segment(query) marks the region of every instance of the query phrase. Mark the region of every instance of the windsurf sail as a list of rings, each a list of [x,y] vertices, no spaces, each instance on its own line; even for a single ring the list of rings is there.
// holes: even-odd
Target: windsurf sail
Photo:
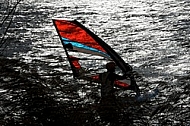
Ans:
[[[53,22],[65,50],[66,55],[68,59],[72,69],[74,77],[77,77],[83,74],[79,73],[79,71],[84,66],[88,69],[89,75],[93,78],[91,79],[97,80],[99,76],[96,76],[97,72],[103,69],[103,64],[107,64],[105,63],[109,61],[114,61],[118,67],[118,73],[126,74],[130,71],[132,71],[132,67],[121,58],[111,47],[100,38],[87,28],[76,20],[75,20],[53,19]],[[125,83],[120,81],[115,82],[117,83],[121,86],[126,87],[128,86],[130,82]],[[84,72],[85,74],[85,70],[81,70]]]

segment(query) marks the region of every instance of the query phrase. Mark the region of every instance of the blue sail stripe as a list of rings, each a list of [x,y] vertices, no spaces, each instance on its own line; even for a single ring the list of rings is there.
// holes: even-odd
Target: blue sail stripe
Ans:
[[[62,37],[62,40],[64,44],[70,44],[68,43],[72,44],[73,47],[79,48],[91,51],[97,53],[101,54],[99,55],[104,55],[105,57],[109,57],[110,59],[110,56],[106,53],[103,52],[99,50],[85,45],[78,42],[71,41],[68,39]]]

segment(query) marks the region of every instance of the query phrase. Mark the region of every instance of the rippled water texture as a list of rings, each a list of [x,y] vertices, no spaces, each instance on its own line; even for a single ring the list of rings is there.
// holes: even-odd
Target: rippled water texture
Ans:
[[[54,27],[51,19],[54,17],[58,17],[76,19],[81,22],[87,27],[93,31],[113,48],[127,63],[128,61],[143,78],[139,81],[140,88],[144,91],[155,88],[157,85],[160,91],[159,96],[150,103],[145,103],[144,107],[151,106],[152,116],[150,119],[148,116],[148,122],[151,124],[162,122],[161,120],[169,121],[172,124],[177,124],[190,125],[189,117],[190,113],[189,99],[190,89],[189,83],[190,83],[190,30],[190,0],[116,0],[112,1],[108,0],[55,0],[25,0],[18,7],[10,31],[9,29],[10,44],[5,50],[4,55],[10,57],[19,58],[23,61],[32,65],[35,66],[41,76],[53,76],[57,74],[62,74],[61,79],[66,80],[72,84],[77,83],[72,80],[69,66],[63,49]],[[88,90],[82,91],[82,87],[78,89],[78,95],[89,93]]]

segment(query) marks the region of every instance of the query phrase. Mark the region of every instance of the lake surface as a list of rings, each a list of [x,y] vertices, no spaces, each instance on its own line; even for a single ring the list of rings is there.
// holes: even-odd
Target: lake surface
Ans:
[[[171,105],[173,109],[170,111],[165,109],[154,118],[149,120],[150,125],[160,121],[163,117],[167,120],[171,121],[173,125],[178,124],[190,125],[190,121],[187,117],[190,113],[190,85],[189,87],[190,81],[190,0],[184,0],[115,0],[111,1],[107,0],[98,0],[94,1],[84,0],[26,0],[21,2],[16,11],[8,36],[10,44],[5,50],[3,55],[10,57],[17,58],[37,68],[39,74],[48,77],[51,73],[51,76],[64,74],[60,78],[69,82],[74,85],[76,83],[72,78],[70,68],[60,41],[52,22],[52,18],[57,17],[72,19],[76,19],[96,34],[112,47],[125,61],[132,65],[135,70],[142,76],[141,81],[139,84],[141,89],[145,91],[152,89],[158,86],[160,93],[156,100],[153,100],[152,105],[165,104],[166,102]],[[80,97],[84,98],[83,94],[88,93],[88,90],[82,90],[82,86],[77,92]],[[175,98],[180,98],[176,101],[174,101]]]

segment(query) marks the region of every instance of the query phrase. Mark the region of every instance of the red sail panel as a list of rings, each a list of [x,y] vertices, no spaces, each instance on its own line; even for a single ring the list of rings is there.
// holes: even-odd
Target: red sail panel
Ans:
[[[85,45],[99,50],[103,52],[106,52],[91,36],[84,30],[80,27],[76,25],[74,21],[70,21],[62,20],[56,19],[58,20],[54,20],[54,22],[56,26],[60,36],[64,38],[67,38],[68,40],[78,42]]]
[[[75,69],[81,69],[81,64],[80,66],[78,58],[71,56],[68,57],[70,58],[72,65],[73,65]]]
[[[122,82],[118,80],[115,80],[114,83],[115,86],[120,87],[127,89],[129,88],[130,84]],[[90,77],[92,78],[92,80],[96,82],[100,82],[99,77],[99,75],[94,75]]]

